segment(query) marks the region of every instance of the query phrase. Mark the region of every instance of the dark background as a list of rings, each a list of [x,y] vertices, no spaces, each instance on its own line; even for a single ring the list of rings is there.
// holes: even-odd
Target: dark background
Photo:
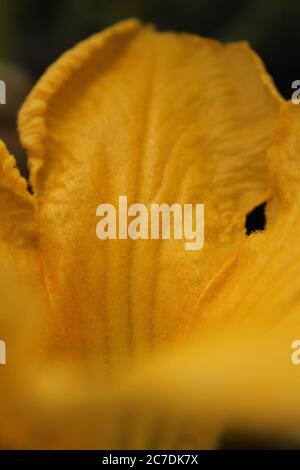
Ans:
[[[50,0],[0,0],[0,78],[7,83],[7,106],[0,106],[0,136],[7,144],[9,150],[16,156],[21,172],[27,176],[25,157],[20,146],[16,129],[17,111],[33,84],[50,64],[63,52],[79,41],[98,31],[123,19],[134,17],[154,24],[160,29],[191,32],[225,41],[247,40],[262,58],[277,86],[285,98],[291,98],[291,83],[300,78],[298,59],[300,55],[300,38],[297,6],[300,5],[299,0]]]
[[[298,11],[299,0],[124,0],[54,0],[50,1],[36,0],[0,0],[0,59],[8,59],[24,67],[31,75],[34,80],[64,51],[80,40],[122,19],[130,17],[137,17],[145,21],[154,23],[158,28],[192,32],[226,41],[247,39],[263,59],[280,90],[286,97],[290,97],[290,83],[300,77],[298,69],[298,58],[300,51],[300,41]]]
[[[300,78],[298,59],[300,55],[300,31],[297,6],[300,4],[299,0],[50,0],[0,0],[0,78],[7,83],[7,106],[0,106],[0,136],[17,159],[21,172],[27,176],[25,157],[20,146],[16,129],[17,111],[33,84],[50,64],[63,52],[79,41],[123,19],[134,17],[154,24],[160,29],[191,32],[225,41],[247,40],[261,57],[279,89],[285,98],[291,98],[291,83]]]

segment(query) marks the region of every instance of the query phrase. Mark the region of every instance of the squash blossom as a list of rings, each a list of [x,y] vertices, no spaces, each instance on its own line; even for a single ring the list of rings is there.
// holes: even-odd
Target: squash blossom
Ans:
[[[144,448],[214,448],[228,429],[286,438],[296,436],[300,423],[300,369],[291,361],[292,345],[300,336],[300,109],[281,98],[260,60],[245,43],[225,44],[187,34],[160,33],[131,19],[95,35],[62,56],[36,84],[19,113],[19,136],[28,156],[31,192],[15,166],[15,161],[1,141],[0,146],[0,338],[6,343],[7,365],[0,365],[0,447],[5,448]],[[96,235],[96,208],[102,203],[115,204],[120,195],[126,195],[129,203],[205,204],[205,242],[202,250],[184,251],[184,240],[99,240]],[[245,215],[266,201],[266,229],[245,236]]]

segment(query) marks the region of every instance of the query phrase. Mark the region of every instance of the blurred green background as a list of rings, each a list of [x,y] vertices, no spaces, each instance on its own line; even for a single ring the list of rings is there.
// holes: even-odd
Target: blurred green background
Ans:
[[[0,106],[0,137],[6,141],[11,152],[15,154],[22,172],[26,175],[25,162],[17,139],[16,124],[16,116],[18,108],[33,84],[43,72],[60,54],[80,40],[120,20],[131,17],[136,17],[155,24],[158,28],[185,31],[219,39],[223,41],[242,40],[246,39],[262,58],[280,91],[287,98],[291,97],[291,82],[300,78],[298,67],[298,57],[300,53],[300,36],[297,11],[299,0],[53,0],[49,1],[35,0],[0,0],[0,79],[5,80],[7,84],[7,106]]]
[[[0,59],[7,59],[23,66],[35,80],[51,62],[62,52],[81,39],[124,18],[137,17],[145,21],[154,23],[161,29],[183,30],[224,40],[236,40],[247,39],[253,47],[262,57],[280,89],[285,96],[290,96],[290,82],[300,77],[298,73],[298,58],[300,51],[300,41],[298,13],[299,0],[127,0],[53,0],[49,1],[33,0],[0,0]]]

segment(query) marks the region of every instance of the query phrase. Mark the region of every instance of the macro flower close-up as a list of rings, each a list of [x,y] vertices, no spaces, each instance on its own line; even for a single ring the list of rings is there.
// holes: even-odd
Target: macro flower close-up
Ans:
[[[226,433],[243,433],[300,445],[300,373],[295,365],[296,341],[300,336],[300,246],[300,109],[282,97],[260,58],[246,42],[221,42],[191,34],[160,31],[137,20],[126,20],[84,39],[54,62],[32,88],[18,113],[18,134],[28,162],[29,177],[22,175],[4,140],[0,142],[0,338],[6,342],[6,364],[1,365],[0,410],[0,449],[217,449]],[[154,205],[185,207],[200,204],[204,206],[204,232],[201,249],[185,247],[192,240],[185,229],[185,237],[149,236],[141,230],[150,220],[140,217],[126,234],[116,231],[106,218],[106,231],[99,236],[100,207],[117,208],[112,214],[115,223],[121,220],[119,198],[125,196],[129,211],[126,219],[128,226],[140,209],[144,213]],[[261,211],[263,225],[247,227],[252,211]],[[195,237],[197,221],[192,213],[190,221]]]

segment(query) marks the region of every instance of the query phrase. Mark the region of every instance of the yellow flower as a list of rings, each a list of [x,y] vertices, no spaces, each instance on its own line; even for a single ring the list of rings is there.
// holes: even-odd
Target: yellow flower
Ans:
[[[0,143],[0,245],[1,255],[0,284],[0,337],[7,340],[8,364],[1,367],[0,408],[1,417],[0,442],[2,447],[35,448],[208,448],[216,446],[223,431],[229,428],[291,434],[300,422],[298,391],[300,372],[291,362],[291,342],[300,335],[299,242],[300,231],[299,196],[300,115],[297,107],[283,102],[258,58],[245,43],[222,45],[214,41],[185,34],[159,33],[131,19],[86,40],[62,56],[38,82],[21,109],[19,121],[20,138],[28,154],[32,195],[28,190],[4,144]],[[184,251],[183,240],[98,240],[95,233],[97,206],[102,202],[115,204],[120,194],[127,195],[129,203],[205,203],[205,244],[201,251]],[[268,199],[266,231],[245,236],[245,214]]]

